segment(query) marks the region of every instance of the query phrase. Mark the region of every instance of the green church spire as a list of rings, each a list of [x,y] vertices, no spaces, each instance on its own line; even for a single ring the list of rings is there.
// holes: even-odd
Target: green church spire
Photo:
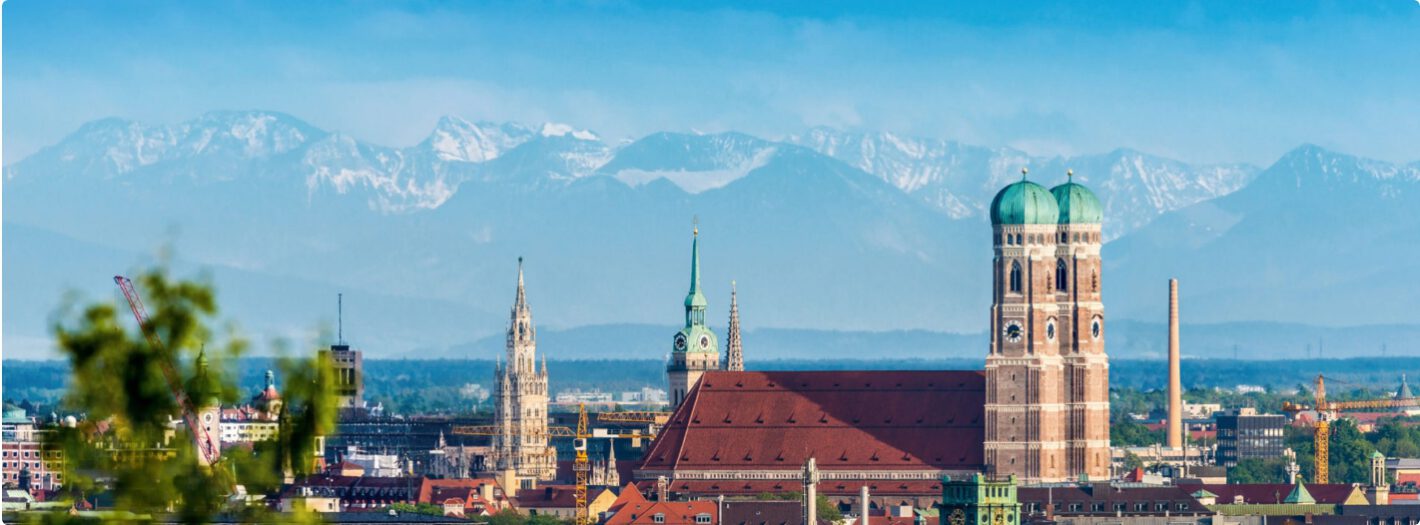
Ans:
[[[686,314],[686,327],[704,324],[705,313],[708,303],[700,288],[699,260],[698,251],[698,226],[693,232],[692,256],[690,289],[685,300]]]

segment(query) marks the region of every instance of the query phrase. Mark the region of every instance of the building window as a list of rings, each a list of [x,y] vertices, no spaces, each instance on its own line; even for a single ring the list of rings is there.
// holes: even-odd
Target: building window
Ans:
[[[1056,277],[1056,289],[1059,291],[1067,291],[1068,270],[1068,266],[1063,258],[1057,260]]]
[[[710,514],[706,513],[702,513],[695,516],[695,523],[702,525],[710,524],[712,520]]]
[[[653,523],[665,523],[665,515],[661,513],[656,513],[658,514],[653,515]]]
[[[1022,289],[1022,284],[1021,267],[1018,261],[1013,261],[1012,264],[1009,275],[1009,289],[1011,293],[1021,293]]]

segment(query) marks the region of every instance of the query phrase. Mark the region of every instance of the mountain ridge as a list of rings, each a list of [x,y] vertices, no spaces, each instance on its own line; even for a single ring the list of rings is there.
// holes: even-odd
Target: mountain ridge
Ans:
[[[611,146],[592,133],[565,125],[528,126],[442,119],[424,142],[390,149],[260,112],[235,112],[175,125],[186,132],[149,132],[128,120],[97,124],[6,168],[5,225],[34,227],[125,254],[166,243],[179,231],[181,254],[193,262],[319,285],[300,288],[314,294],[347,287],[422,302],[419,308],[498,313],[506,307],[515,258],[527,256],[530,293],[540,325],[568,327],[679,319],[692,218],[700,217],[703,266],[712,309],[723,307],[731,280],[739,281],[746,328],[977,332],[984,323],[991,292],[989,223],[977,214],[954,217],[926,195],[934,183],[971,211],[1029,164],[1032,179],[1049,185],[1064,181],[1067,167],[1100,196],[1117,237],[1105,244],[1106,298],[1110,319],[1153,319],[1161,313],[1160,283],[1173,276],[1183,278],[1187,310],[1200,321],[1285,321],[1336,326],[1401,322],[1416,302],[1388,284],[1406,279],[1406,259],[1389,257],[1395,239],[1417,230],[1406,207],[1420,165],[1390,165],[1302,145],[1265,170],[1195,166],[1121,149],[1091,157],[1031,158],[1011,149],[955,145],[957,160],[893,176],[870,172],[842,159],[844,138],[833,156],[814,147],[738,133],[662,133]],[[395,353],[499,333],[503,319],[466,312],[463,322],[425,326],[430,334],[383,341]],[[950,159],[943,142],[918,143],[896,136],[897,146],[873,139],[874,151],[905,150],[922,159]],[[7,336],[45,337],[44,316],[6,314]],[[33,289],[15,302],[49,312],[57,297]],[[44,243],[36,241],[31,248],[11,253],[44,268]],[[929,171],[939,178],[919,178],[912,193],[903,181]],[[43,274],[85,282],[90,276]]]

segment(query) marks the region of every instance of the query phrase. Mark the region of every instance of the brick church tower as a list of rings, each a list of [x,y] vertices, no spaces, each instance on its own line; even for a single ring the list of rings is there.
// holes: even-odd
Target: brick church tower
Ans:
[[[1055,284],[1063,341],[1060,350],[1065,360],[1065,376],[1067,420],[1068,468],[1071,475],[1085,474],[1096,479],[1108,478],[1110,468],[1108,362],[1104,349],[1104,314],[1101,296],[1101,243],[1102,207],[1090,189],[1073,182],[1073,172],[1067,172],[1070,181],[1051,189],[1059,210]]]
[[[1058,481],[1086,475],[1098,478],[1109,476],[1107,360],[1103,350],[1103,310],[1100,300],[1099,259],[1100,205],[1087,188],[1071,182],[1049,190],[1024,178],[1020,180],[999,191],[991,205],[994,254],[990,352],[986,361],[986,397],[985,462],[994,475],[1018,475],[1026,483]]]

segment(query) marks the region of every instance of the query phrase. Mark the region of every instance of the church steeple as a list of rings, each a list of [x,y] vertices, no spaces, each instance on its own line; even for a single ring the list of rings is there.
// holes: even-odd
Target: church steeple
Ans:
[[[732,289],[730,305],[730,314],[727,335],[727,352],[725,370],[740,371],[744,370],[737,301],[737,289],[734,281],[732,281]]]
[[[700,288],[700,276],[697,227],[693,232],[690,289],[684,302],[685,314],[685,326],[674,335],[671,358],[667,365],[669,390],[673,406],[678,406],[698,380],[703,371],[720,369],[718,338],[706,325],[706,311],[708,303]]]
[[[523,267],[523,257],[518,257],[518,275],[517,282],[515,303],[513,307],[514,311],[525,310],[528,308],[526,301]]]
[[[495,368],[496,400],[494,422],[497,431],[493,439],[490,464],[499,472],[511,471],[513,476],[529,484],[536,480],[551,480],[555,475],[554,455],[546,444],[548,382],[546,360],[544,355],[542,370],[537,369],[535,328],[525,291],[522,257],[518,261],[518,275],[515,301],[511,309],[507,334],[506,363],[501,363]]]
[[[704,324],[704,313],[708,303],[700,288],[699,260],[698,251],[698,226],[693,232],[691,276],[690,288],[685,300],[686,316],[686,327]]]

